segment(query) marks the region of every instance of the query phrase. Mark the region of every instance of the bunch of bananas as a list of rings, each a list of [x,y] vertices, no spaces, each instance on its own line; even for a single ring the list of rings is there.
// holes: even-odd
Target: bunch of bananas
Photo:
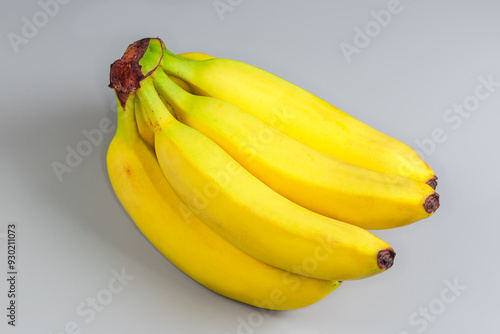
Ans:
[[[118,103],[118,128],[106,155],[110,180],[118,199],[142,232],[171,262],[196,281],[221,295],[262,308],[282,310],[304,307],[321,299],[337,288],[343,281],[369,277],[389,269],[393,264],[395,253],[391,246],[366,230],[395,228],[429,217],[439,208],[439,196],[435,191],[437,177],[427,164],[408,146],[375,130],[306,91],[265,71],[241,62],[195,53],[176,55],[168,51],[160,38],[146,38],[131,44],[122,57],[111,65],[110,85],[115,91]]]

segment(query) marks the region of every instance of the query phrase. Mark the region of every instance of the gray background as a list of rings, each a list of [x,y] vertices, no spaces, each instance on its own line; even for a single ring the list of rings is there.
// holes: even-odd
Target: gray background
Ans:
[[[286,333],[315,334],[338,333],[498,333],[500,306],[498,252],[499,220],[498,216],[500,87],[481,88],[482,100],[475,98],[481,77],[500,83],[500,37],[499,2],[471,0],[453,1],[401,0],[395,14],[381,26],[372,14],[388,9],[395,1],[280,1],[220,0],[232,9],[219,14],[211,1],[71,1],[52,8],[52,15],[40,14],[43,9],[38,2],[2,1],[0,6],[1,138],[0,239],[0,331],[4,333]],[[305,88],[357,118],[419,150],[438,175],[442,206],[432,218],[402,228],[374,233],[388,241],[397,251],[396,263],[390,271],[366,280],[348,282],[323,300],[307,308],[286,312],[259,313],[257,309],[220,297],[191,280],[164,258],[141,234],[121,206],[110,187],[105,164],[106,149],[114,133],[105,133],[102,141],[59,181],[52,167],[53,162],[64,163],[68,147],[75,149],[85,138],[83,131],[97,129],[104,118],[117,123],[113,92],[107,86],[110,63],[120,57],[128,44],[140,38],[160,36],[173,53],[196,51],[247,62],[270,71]],[[6,325],[6,225],[12,222],[18,226],[18,317],[15,329]],[[131,277],[92,318],[85,303],[93,298],[107,296],[108,283],[122,270]],[[39,23],[38,31],[26,31],[24,43],[14,47],[8,36],[21,35],[26,21]],[[355,40],[357,29],[372,28],[370,41]],[[466,103],[472,111],[462,116],[448,109]],[[348,44],[358,49],[348,58],[340,49]],[[450,284],[461,285],[455,292],[446,287]]]

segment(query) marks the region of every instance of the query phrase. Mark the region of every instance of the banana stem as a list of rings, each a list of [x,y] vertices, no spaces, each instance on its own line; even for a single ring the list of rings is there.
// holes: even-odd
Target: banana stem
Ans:
[[[171,105],[174,110],[181,109],[185,106],[186,102],[194,96],[184,90],[178,85],[161,69],[157,70],[155,73],[153,83],[159,95],[164,99]]]
[[[138,138],[137,133],[138,132],[137,127],[135,115],[134,103],[136,98],[134,94],[130,94],[127,99],[124,106],[120,103],[120,99],[117,95],[117,115],[117,128],[116,132],[119,135],[130,145]]]
[[[153,82],[153,74],[141,81],[141,87],[136,92],[137,95],[141,102],[153,128],[155,132],[160,131],[171,123],[176,121],[174,117],[168,110],[155,89]],[[161,71],[161,69],[157,69],[157,71]]]
[[[147,48],[142,55],[138,63],[144,76],[146,77],[152,73],[159,65],[163,56],[164,43],[158,38],[151,38],[149,39],[144,39],[148,41]]]
[[[163,51],[163,56],[161,60],[159,66],[167,73],[179,77],[183,79],[189,79],[192,72],[191,69],[192,66],[198,62],[193,60],[192,60],[181,57],[174,54],[164,48]]]

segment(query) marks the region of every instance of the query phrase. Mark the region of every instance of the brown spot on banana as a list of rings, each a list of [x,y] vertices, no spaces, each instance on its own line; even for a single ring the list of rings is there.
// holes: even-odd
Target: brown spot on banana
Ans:
[[[440,205],[439,200],[439,194],[437,193],[433,193],[426,198],[424,205],[424,207],[427,213],[433,213],[438,209]]]
[[[377,263],[379,268],[383,270],[386,270],[392,267],[396,253],[395,252],[392,248],[388,248],[378,252],[377,259]]]
[[[430,186],[434,189],[436,189],[438,182],[437,183],[438,178],[439,177],[435,176],[434,177],[430,179],[425,183]]]

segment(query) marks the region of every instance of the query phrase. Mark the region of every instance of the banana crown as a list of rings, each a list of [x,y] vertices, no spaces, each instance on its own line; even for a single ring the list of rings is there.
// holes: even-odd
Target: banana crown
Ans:
[[[110,73],[110,82],[109,87],[114,89],[120,104],[124,107],[129,95],[141,87],[140,82],[151,74],[159,65],[163,56],[162,52],[165,47],[164,43],[158,38],[144,38],[129,45],[121,59],[116,60],[111,66]]]

